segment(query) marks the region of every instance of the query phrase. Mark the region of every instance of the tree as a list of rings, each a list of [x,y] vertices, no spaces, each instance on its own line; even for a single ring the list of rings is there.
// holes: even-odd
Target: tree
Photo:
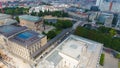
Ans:
[[[101,54],[100,62],[100,66],[101,64],[103,67],[104,63],[104,59],[105,55],[103,54]]]
[[[76,35],[81,36],[104,44],[105,47],[108,47],[111,48],[120,52],[120,49],[119,48],[120,48],[119,44],[120,45],[120,38],[114,38],[111,35],[114,35],[115,34],[113,30],[112,31],[110,31],[111,32],[111,34],[108,33],[106,33],[99,31],[99,29],[98,30],[94,30],[94,29],[87,29],[87,28],[81,27],[79,26],[79,27],[77,27],[77,29],[75,30],[75,33]],[[109,31],[108,31],[109,32]]]
[[[5,7],[7,8],[3,8],[5,14],[18,15],[29,13],[28,12],[29,9],[28,8],[18,7],[11,8]]]
[[[36,12],[32,12],[31,15],[36,16],[38,14]]]
[[[116,58],[120,59],[120,54],[118,54],[117,53]]]
[[[109,31],[109,32],[112,37],[117,34],[116,30],[112,29]]]
[[[21,22],[20,21],[18,16],[15,18],[17,22]]]
[[[51,30],[53,31],[49,31],[47,34],[47,37],[50,39],[54,38],[56,35],[55,31]]]
[[[57,27],[55,28],[63,29],[67,28],[72,27],[73,23],[72,25],[72,21],[68,20],[58,20],[55,26]]]
[[[110,33],[108,32],[112,29],[111,28],[103,27],[105,26],[101,26],[98,28],[98,32],[99,31],[103,33]]]

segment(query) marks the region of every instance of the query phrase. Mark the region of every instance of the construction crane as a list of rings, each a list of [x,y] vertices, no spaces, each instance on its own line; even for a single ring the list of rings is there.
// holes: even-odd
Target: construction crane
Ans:
[[[2,2],[0,2],[0,9],[3,14],[4,12],[2,8]]]

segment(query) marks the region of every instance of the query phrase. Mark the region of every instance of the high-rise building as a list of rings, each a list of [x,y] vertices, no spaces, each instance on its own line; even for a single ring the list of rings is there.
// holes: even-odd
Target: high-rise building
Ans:
[[[104,0],[96,0],[96,6],[100,6],[103,1]]]
[[[116,12],[120,12],[120,0],[97,0],[96,5],[97,6],[99,6],[100,10],[103,11],[109,11]]]

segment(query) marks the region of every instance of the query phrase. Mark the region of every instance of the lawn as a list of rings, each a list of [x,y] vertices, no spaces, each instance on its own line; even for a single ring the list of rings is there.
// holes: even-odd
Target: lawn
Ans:
[[[120,62],[118,62],[118,68],[120,68]]]

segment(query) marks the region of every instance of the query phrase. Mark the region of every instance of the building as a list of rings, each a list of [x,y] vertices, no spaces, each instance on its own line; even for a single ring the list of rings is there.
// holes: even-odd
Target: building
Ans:
[[[118,17],[118,20],[116,24],[115,29],[120,30],[120,14]]]
[[[23,27],[16,26],[10,25],[2,25],[4,26],[0,26],[0,43],[1,41],[0,45],[4,45],[2,46],[7,45],[8,45],[7,42],[8,44],[8,39],[19,33],[24,31],[28,29],[27,28],[23,26]]]
[[[6,25],[4,26],[0,26],[0,42],[1,42],[0,44],[4,46],[3,47],[10,51],[12,53],[20,57],[21,58],[22,58],[28,61],[32,61],[31,62],[35,60],[36,58],[35,56],[38,54],[34,55],[35,51],[36,52],[47,43],[47,37],[41,34],[37,33],[34,31],[28,29],[27,27],[23,26],[22,27],[20,26]]]
[[[4,14],[0,13],[0,19],[5,19],[12,18],[12,16],[7,14]]]
[[[0,26],[5,25],[17,24],[17,21],[12,19],[12,16],[10,15],[4,14],[0,14]]]
[[[36,16],[26,15],[23,15],[19,16],[20,20],[20,24],[21,26],[25,26],[31,29],[32,30],[41,30],[43,26],[43,22],[42,18]]]
[[[109,11],[116,12],[120,12],[120,0],[97,0],[96,5],[97,6],[99,6],[100,10],[103,11]]]
[[[97,68],[99,64],[99,60],[102,52],[103,44],[90,40],[80,37],[73,35],[71,35],[67,38],[61,43],[51,52],[44,58],[43,59],[38,65],[38,68]]]
[[[107,27],[112,27],[112,23],[114,15],[111,13],[102,12],[101,14],[101,11],[98,15],[98,21],[99,23],[97,24],[102,24]]]
[[[100,6],[103,1],[104,0],[96,0],[96,6]]]
[[[44,16],[44,21],[50,23],[57,23],[58,17],[48,16]]]
[[[29,11],[29,13],[35,12],[39,13],[40,11],[44,12],[47,11],[51,11],[51,12],[55,11],[59,11],[64,10],[64,9],[69,7],[69,5],[60,3],[51,3],[51,5],[42,5],[35,7],[31,7]]]
[[[89,20],[92,21],[94,21],[97,17],[97,13],[99,12],[90,12],[89,16]]]

